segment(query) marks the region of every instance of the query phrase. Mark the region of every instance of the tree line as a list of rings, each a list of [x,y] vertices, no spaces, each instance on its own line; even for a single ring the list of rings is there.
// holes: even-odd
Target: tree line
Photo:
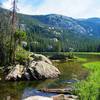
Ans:
[[[79,36],[69,31],[64,31],[62,34],[59,30],[55,29],[54,31],[59,32],[60,32],[60,35],[56,35],[52,33],[54,32],[52,31],[48,31],[48,28],[42,28],[38,26],[34,26],[33,24],[33,28],[32,26],[27,32],[28,38],[28,47],[30,47],[30,51],[35,52],[68,52],[72,51],[77,52],[100,52],[100,39],[83,36],[77,37]]]

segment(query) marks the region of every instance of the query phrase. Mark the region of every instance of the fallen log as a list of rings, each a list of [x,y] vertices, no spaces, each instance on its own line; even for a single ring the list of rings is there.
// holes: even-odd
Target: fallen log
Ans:
[[[60,89],[50,89],[44,88],[46,89],[41,89],[38,91],[44,92],[51,93],[64,94],[73,94],[71,93],[75,90],[71,87],[66,87],[68,88]]]

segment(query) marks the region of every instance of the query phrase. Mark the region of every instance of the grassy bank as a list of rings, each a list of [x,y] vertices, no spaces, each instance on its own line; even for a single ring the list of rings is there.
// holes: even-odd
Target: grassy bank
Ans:
[[[73,54],[81,54],[86,55],[84,54],[88,55],[86,54],[93,55],[100,55],[100,52],[73,52]]]
[[[58,53],[67,54],[71,53],[76,54],[87,54],[96,55],[100,55],[100,52],[60,52]],[[59,52],[37,52],[35,53],[47,54],[55,54]]]
[[[90,74],[88,78],[86,80],[82,80],[82,81],[76,84],[77,91],[75,92],[79,95],[80,99],[81,100],[100,100],[100,62],[90,62],[92,63],[87,63],[83,65],[85,67],[89,69],[90,70]]]

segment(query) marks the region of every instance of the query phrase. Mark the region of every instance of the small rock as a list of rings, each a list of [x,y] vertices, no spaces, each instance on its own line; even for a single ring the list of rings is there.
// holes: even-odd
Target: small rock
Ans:
[[[6,80],[13,80],[11,79],[16,80],[18,80],[16,79],[21,78],[24,70],[24,66],[22,65],[18,65],[20,64],[16,65],[15,68],[14,66],[10,73],[6,76]]]
[[[77,100],[78,98],[78,97],[73,95],[69,95],[59,94],[61,95],[57,95],[52,97],[53,99],[54,100]]]

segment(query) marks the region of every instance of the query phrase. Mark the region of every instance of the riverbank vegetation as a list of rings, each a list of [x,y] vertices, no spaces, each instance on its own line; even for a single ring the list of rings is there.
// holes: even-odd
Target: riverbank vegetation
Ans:
[[[83,66],[89,70],[90,72],[90,73],[86,80],[82,80],[82,81],[77,83],[76,85],[77,91],[76,92],[78,96],[79,94],[80,100],[100,100],[100,62],[90,62],[92,63],[87,63],[83,65]]]
[[[0,14],[0,66],[10,64],[16,63],[15,62],[16,58],[15,60],[17,46],[20,45],[21,47],[21,41],[26,40],[26,32],[19,28],[21,26],[19,25],[18,24],[18,23],[16,19],[17,19],[16,10],[9,12],[11,11],[2,11],[2,9],[0,9],[0,12],[3,12],[1,13]]]
[[[27,51],[20,46],[17,46],[15,59],[17,63],[18,62],[21,64],[25,64],[30,58],[31,60],[30,56],[32,53],[28,51]]]

